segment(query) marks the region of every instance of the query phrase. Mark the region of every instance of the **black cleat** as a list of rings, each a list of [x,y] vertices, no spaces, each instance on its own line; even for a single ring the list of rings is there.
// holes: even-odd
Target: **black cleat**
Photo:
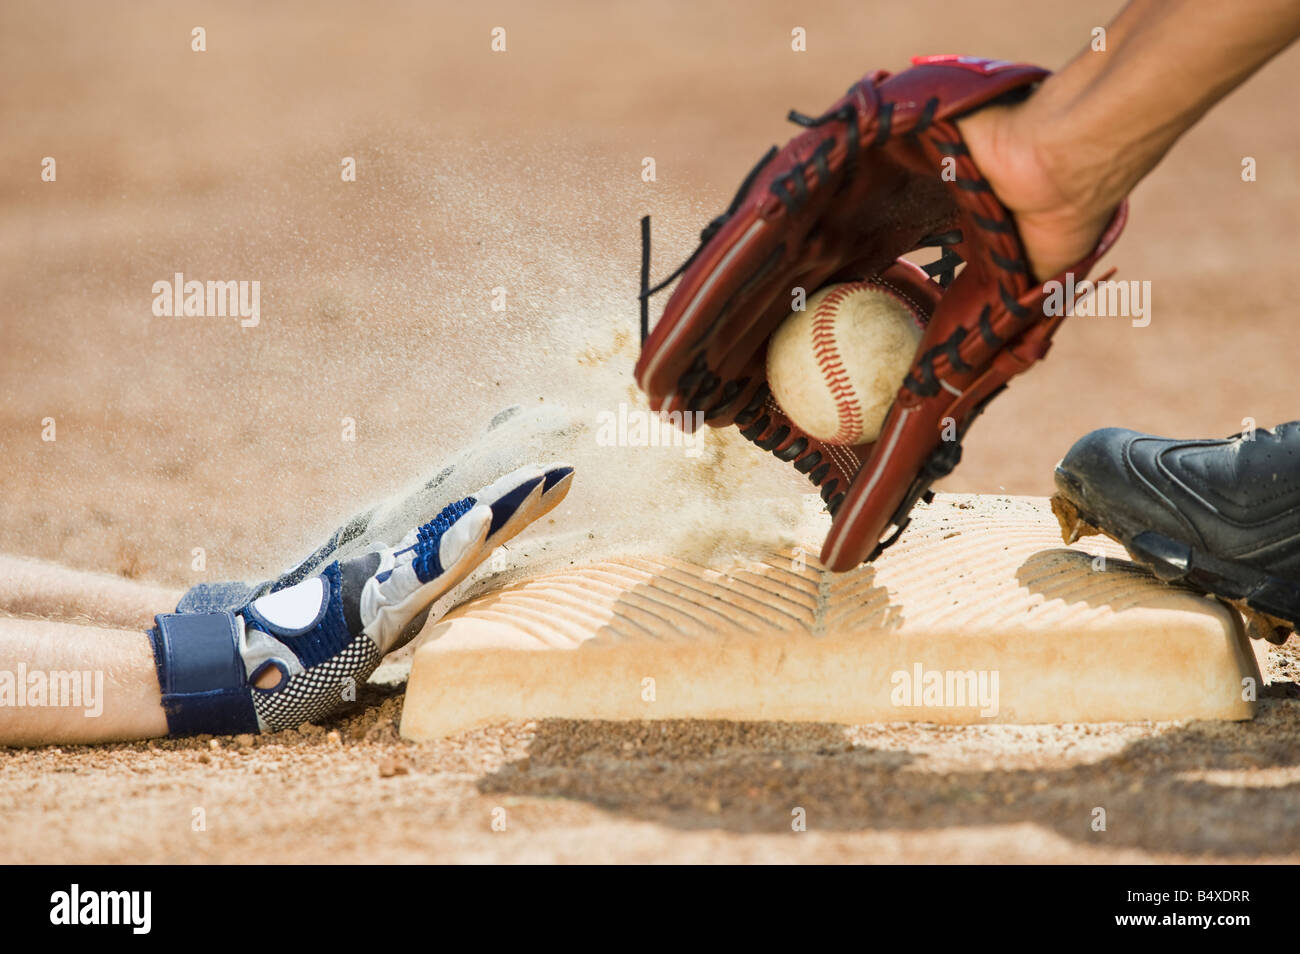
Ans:
[[[1120,428],[1098,429],[1079,440],[1056,467],[1053,506],[1067,544],[1091,533],[1101,532],[1123,544],[1133,558],[1164,581],[1179,581],[1237,605],[1245,614],[1250,633],[1280,644],[1300,623],[1300,421],[1220,440],[1171,440]]]

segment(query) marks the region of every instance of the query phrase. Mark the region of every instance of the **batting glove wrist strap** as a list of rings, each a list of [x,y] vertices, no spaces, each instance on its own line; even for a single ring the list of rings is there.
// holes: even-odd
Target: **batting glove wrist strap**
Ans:
[[[239,653],[239,627],[234,613],[223,612],[200,614],[163,614],[155,617],[156,628],[149,630],[170,736],[184,736],[206,732],[229,734],[257,731],[257,721],[245,677],[244,663]]]

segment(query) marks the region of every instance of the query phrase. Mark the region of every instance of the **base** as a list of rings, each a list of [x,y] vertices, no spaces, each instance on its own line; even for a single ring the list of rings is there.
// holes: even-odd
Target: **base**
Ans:
[[[942,495],[918,509],[901,541],[876,563],[844,574],[828,574],[810,555],[818,546],[778,553],[724,573],[665,557],[629,557],[550,574],[487,593],[425,630],[414,657],[400,730],[407,739],[431,739],[502,721],[549,718],[778,720],[833,722],[1038,723],[1251,718],[1261,677],[1237,613],[1217,600],[1159,582],[1127,560],[1122,548],[1108,540],[1089,541],[1089,552],[1064,547],[1046,499]]]

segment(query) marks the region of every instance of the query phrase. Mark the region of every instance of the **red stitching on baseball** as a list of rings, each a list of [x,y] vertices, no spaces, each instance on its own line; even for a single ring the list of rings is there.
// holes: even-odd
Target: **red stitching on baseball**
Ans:
[[[814,357],[834,400],[837,412],[838,429],[830,441],[841,444],[849,444],[860,435],[863,423],[863,412],[850,384],[834,334],[834,309],[851,293],[873,287],[869,282],[847,283],[830,292],[819,304],[812,317],[812,340]]]
[[[839,427],[831,441],[847,445],[860,436],[863,424],[863,411],[852,387],[835,339],[833,310],[849,295],[859,290],[871,290],[890,295],[907,307],[918,324],[924,327],[918,316],[924,313],[921,307],[895,286],[885,281],[873,281],[847,283],[830,292],[819,304],[812,318],[812,337],[814,357],[836,404]]]

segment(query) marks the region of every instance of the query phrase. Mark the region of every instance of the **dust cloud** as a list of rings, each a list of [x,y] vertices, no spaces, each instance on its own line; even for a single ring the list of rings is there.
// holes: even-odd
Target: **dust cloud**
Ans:
[[[734,428],[682,432],[651,413],[634,383],[633,368],[639,349],[637,321],[638,217],[655,208],[655,271],[668,272],[693,246],[696,228],[712,214],[680,200],[649,201],[635,186],[605,191],[600,199],[540,210],[528,183],[576,174],[563,163],[496,153],[495,162],[522,164],[488,190],[468,173],[486,156],[463,157],[465,167],[407,180],[405,208],[432,207],[450,213],[440,235],[426,246],[427,268],[411,252],[402,282],[385,275],[367,286],[355,281],[356,260],[319,294],[319,316],[365,332],[375,312],[406,316],[392,347],[365,336],[351,348],[325,349],[327,380],[348,380],[361,359],[383,380],[404,382],[390,399],[406,420],[375,454],[409,475],[402,485],[366,496],[341,472],[334,498],[370,512],[369,529],[342,552],[395,539],[451,502],[527,462],[565,462],[577,470],[568,500],[471,580],[500,582],[562,566],[639,553],[678,557],[723,569],[824,534],[822,504],[798,475],[740,438]],[[265,541],[283,562],[316,547],[321,526],[304,526],[298,533]],[[422,223],[394,221],[388,204],[364,216],[418,234]],[[380,275],[392,267],[376,236],[376,248],[366,267]],[[406,459],[413,440],[426,447],[424,467]],[[601,181],[617,181],[615,169],[601,169]],[[462,225],[461,247],[446,241]],[[587,159],[582,174],[590,177],[595,160]],[[412,404],[426,410],[405,415]]]

